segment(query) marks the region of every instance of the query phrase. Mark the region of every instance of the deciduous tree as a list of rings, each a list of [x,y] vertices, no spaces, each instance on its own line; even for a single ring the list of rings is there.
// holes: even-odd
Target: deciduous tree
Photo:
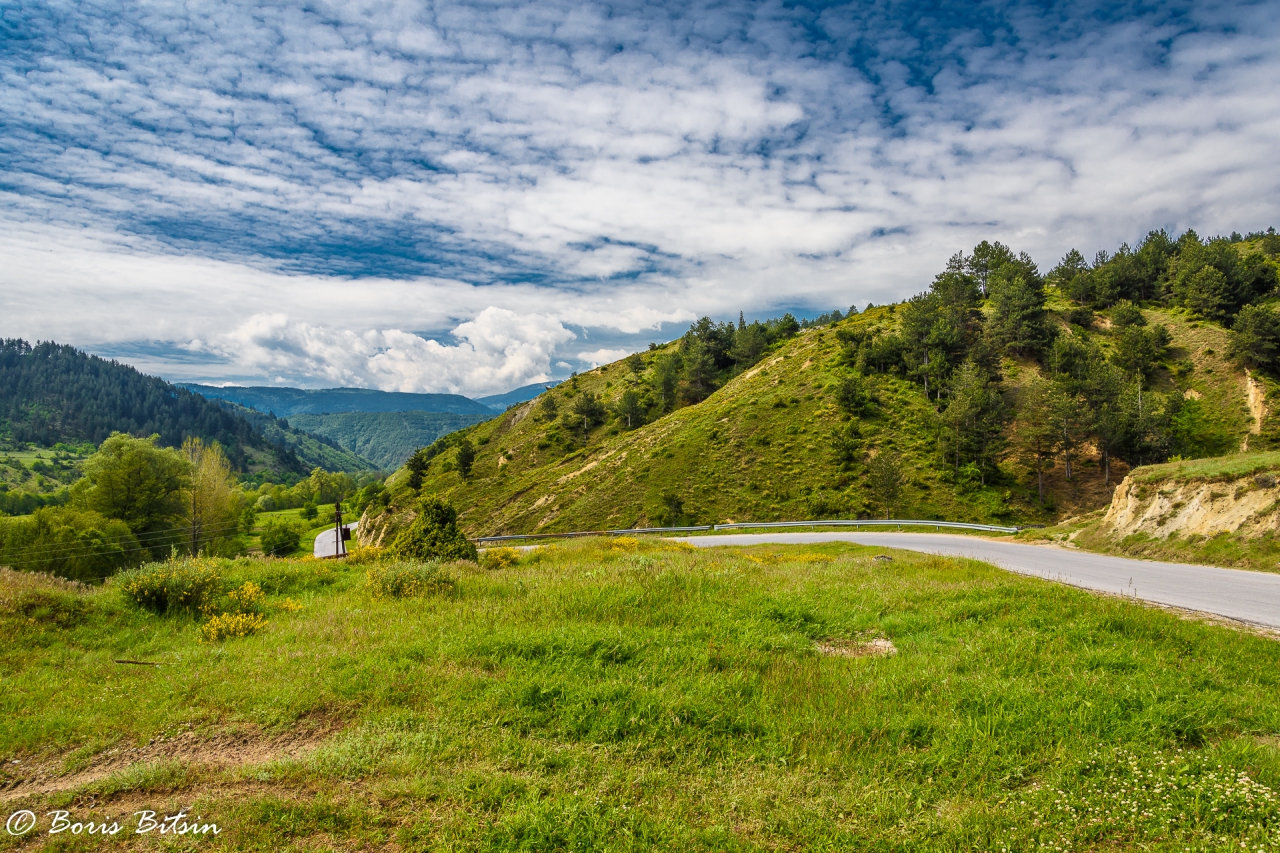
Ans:
[[[164,555],[172,546],[184,542],[184,492],[190,485],[191,465],[176,449],[157,447],[158,436],[142,439],[115,432],[83,464],[84,477],[72,488],[72,502],[78,506],[124,522],[143,545],[157,558]]]

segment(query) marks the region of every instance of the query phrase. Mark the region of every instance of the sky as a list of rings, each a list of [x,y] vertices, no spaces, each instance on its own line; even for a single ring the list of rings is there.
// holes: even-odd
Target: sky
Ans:
[[[1089,256],[1160,228],[1210,235],[1280,226],[1280,8],[1273,2],[802,3],[362,2],[275,4],[217,0],[11,3],[0,10],[0,336],[67,342],[177,381],[489,394],[587,369],[679,334],[696,317],[749,318],[895,301],[924,289],[952,254],[990,238],[1027,252],[1047,271],[1073,246]]]

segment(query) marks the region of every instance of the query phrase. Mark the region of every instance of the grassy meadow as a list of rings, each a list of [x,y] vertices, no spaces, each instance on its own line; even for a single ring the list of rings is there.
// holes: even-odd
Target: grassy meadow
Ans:
[[[81,821],[182,808],[220,826],[221,835],[172,839],[176,850],[1280,850],[1280,645],[1274,640],[954,559],[846,545],[695,549],[658,539],[579,540],[434,568],[373,561],[203,560],[163,570],[201,576],[222,590],[201,613],[157,615],[134,604],[127,577],[88,591],[27,575],[0,572],[0,674],[0,792],[8,811],[65,809]],[[0,850],[153,849],[159,838],[115,836],[0,835]],[[250,636],[210,642],[207,621],[238,600],[267,623]]]

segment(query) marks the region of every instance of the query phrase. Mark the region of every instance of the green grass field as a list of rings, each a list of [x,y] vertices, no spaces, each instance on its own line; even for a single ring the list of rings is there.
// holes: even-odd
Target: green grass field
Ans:
[[[8,641],[0,651],[0,791],[8,811],[65,809],[79,821],[182,808],[221,828],[221,835],[175,840],[181,850],[1274,850],[1280,843],[1280,669],[1274,640],[1003,572],[981,564],[905,553],[877,562],[875,549],[839,546],[697,550],[654,540],[583,540],[535,550],[500,571],[453,563],[453,590],[411,599],[376,598],[366,587],[367,565],[299,560],[214,562],[230,588],[252,579],[266,591],[266,628],[252,637],[203,643],[198,620],[141,612],[114,586],[73,594],[9,572],[0,584],[0,622]],[[133,837],[128,826],[118,837],[0,836],[0,849],[151,849],[158,836]]]
[[[319,533],[334,526],[333,515],[333,505],[329,504],[322,507],[318,516],[313,521],[302,518],[300,508],[262,512],[258,514],[253,534],[246,539],[250,550],[260,550],[260,536],[263,528],[268,521],[281,520],[295,524],[303,532],[300,538],[298,554],[312,554],[315,540]],[[357,521],[359,518],[348,513],[344,518],[346,523]]]
[[[1275,472],[1280,469],[1280,451],[1248,453],[1194,460],[1178,461],[1136,468],[1132,472],[1133,479],[1142,482],[1153,482],[1162,481],[1183,482],[1199,480],[1232,479],[1241,478],[1263,472]]]

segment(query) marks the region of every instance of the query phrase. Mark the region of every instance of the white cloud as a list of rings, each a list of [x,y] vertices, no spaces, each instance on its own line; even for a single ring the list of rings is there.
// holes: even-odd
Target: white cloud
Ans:
[[[1083,6],[957,6],[927,27],[873,3],[831,7],[818,14],[778,3],[670,7],[555,3],[340,3],[278,8],[240,2],[160,3],[142,16],[102,2],[53,2],[15,11],[12,47],[0,59],[1,134],[0,333],[89,344],[129,340],[200,341],[227,359],[219,371],[393,387],[500,381],[566,363],[553,331],[491,319],[438,352],[396,335],[481,322],[490,307],[556,324],[633,334],[707,313],[889,301],[922,288],[950,254],[984,239],[1003,239],[1048,265],[1074,245],[1089,253],[1162,226],[1211,233],[1276,225],[1280,95],[1258,82],[1280,77],[1280,23],[1269,4],[1110,9],[1106,21]]]
[[[577,337],[552,318],[535,314],[518,315],[509,310],[490,307],[452,331],[457,344],[443,344],[395,328],[360,332],[296,321],[283,314],[256,314],[229,333],[211,341],[194,341],[190,348],[215,353],[243,370],[272,377],[275,381],[353,387],[371,387],[397,391],[466,393],[476,395],[499,392],[550,378],[550,360],[555,348]]]
[[[631,354],[633,350],[622,348],[603,348],[591,351],[578,353],[576,357],[579,361],[589,364],[593,368],[619,360]]]

